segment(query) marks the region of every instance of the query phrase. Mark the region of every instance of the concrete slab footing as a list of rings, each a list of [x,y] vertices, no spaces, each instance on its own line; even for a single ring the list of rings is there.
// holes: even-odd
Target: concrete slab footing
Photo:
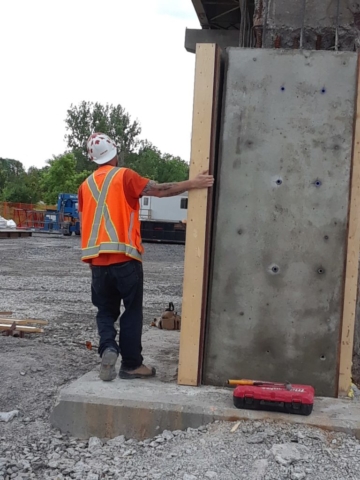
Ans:
[[[165,383],[157,379],[125,381],[117,379],[109,383],[98,380],[98,373],[95,369],[63,389],[60,394],[51,416],[51,424],[63,432],[78,438],[84,439],[94,436],[101,438],[113,438],[120,435],[141,440],[155,436],[165,430],[183,430],[189,427],[195,428],[214,421],[265,420],[306,425],[352,434],[360,438],[360,404],[357,400],[325,398],[317,398],[313,413],[308,417],[233,409],[231,389],[204,386],[196,387],[179,386],[173,382]]]

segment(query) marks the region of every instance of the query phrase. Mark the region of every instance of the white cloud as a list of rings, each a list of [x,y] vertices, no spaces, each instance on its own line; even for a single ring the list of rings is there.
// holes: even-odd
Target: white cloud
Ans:
[[[184,49],[185,27],[198,28],[198,22],[190,0],[139,0],[135,1],[123,0],[51,0],[13,0],[2,5],[2,27],[0,31],[0,42],[7,47],[2,49],[2,64],[0,110],[0,156],[20,160],[28,167],[32,165],[40,166],[54,154],[58,154],[65,150],[64,138],[66,109],[72,104],[84,100],[123,105],[133,117],[138,119],[142,126],[142,137],[148,139],[162,150],[189,160],[192,107],[193,78],[195,57]]]

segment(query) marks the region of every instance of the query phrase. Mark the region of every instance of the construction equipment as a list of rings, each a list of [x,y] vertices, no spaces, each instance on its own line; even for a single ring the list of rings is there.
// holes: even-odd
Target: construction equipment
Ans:
[[[17,225],[18,229],[24,229],[38,232],[62,234],[66,236],[70,236],[74,233],[80,236],[80,227],[78,207],[78,197],[76,194],[60,193],[58,197],[56,208],[49,208],[43,209],[37,208],[33,205],[29,205],[25,208],[13,208],[14,220]]]
[[[78,196],[74,194],[62,193],[58,196],[57,208],[53,210],[49,209],[46,210],[44,216],[44,223],[40,231],[51,232],[56,231],[66,236],[70,236],[74,233],[80,236],[80,227],[78,207]]]
[[[313,407],[315,392],[313,387],[305,385],[298,385],[287,383],[281,383],[251,380],[229,380],[228,385],[236,386],[233,395],[233,403],[236,408],[255,410],[260,410],[280,412],[307,416],[311,414]]]

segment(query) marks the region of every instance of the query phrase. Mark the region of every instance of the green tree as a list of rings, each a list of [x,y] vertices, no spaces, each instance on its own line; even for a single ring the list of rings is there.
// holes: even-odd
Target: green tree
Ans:
[[[141,142],[138,152],[130,154],[125,162],[125,166],[131,168],[144,177],[151,179],[160,183],[175,182],[183,181],[188,179],[189,171],[189,167],[187,163],[179,157],[174,157],[169,154],[163,154],[147,140]]]
[[[34,196],[34,192],[30,187],[25,184],[26,177],[24,174],[23,182],[14,183],[8,183],[3,190],[2,196],[2,200],[7,202],[22,203],[35,203],[40,200]]]
[[[25,185],[30,189],[31,193],[31,203],[37,203],[41,200],[43,196],[42,179],[44,174],[48,167],[45,167],[39,170],[37,167],[31,166],[26,173],[25,181]]]
[[[75,156],[71,153],[65,153],[65,154],[55,157],[51,160],[48,160],[48,167],[42,176],[41,183],[43,194],[43,201],[48,204],[55,204],[59,193],[77,193],[78,188],[81,184],[91,172],[87,171],[77,172],[76,167],[76,161]]]
[[[11,159],[0,158],[0,200],[10,202],[29,203],[33,193],[26,183],[27,176],[23,164],[19,161]]]
[[[159,170],[158,181],[159,183],[176,182],[184,181],[188,179],[189,175],[189,165],[183,160],[179,157],[175,157],[169,154],[163,154],[161,160],[161,167]]]
[[[72,104],[67,111],[67,116],[65,120],[67,132],[65,138],[68,147],[74,154],[76,161],[76,169],[79,173],[84,170],[94,170],[97,166],[89,161],[86,148],[86,142],[89,136],[95,132],[101,132],[110,136],[115,142],[121,152],[121,159],[124,161],[129,154],[135,150],[138,142],[138,137],[141,132],[141,127],[137,121],[132,121],[130,116],[122,106],[109,104],[104,105],[97,103],[83,101],[77,106]]]
[[[16,160],[4,158],[0,158],[0,194],[7,184],[11,182],[16,182],[25,172],[24,166],[21,162]]]

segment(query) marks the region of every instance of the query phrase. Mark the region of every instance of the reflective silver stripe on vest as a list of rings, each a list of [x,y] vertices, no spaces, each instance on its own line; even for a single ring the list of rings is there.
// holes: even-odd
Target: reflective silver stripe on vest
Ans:
[[[142,257],[140,253],[135,248],[128,245],[123,244],[119,243],[103,242],[98,246],[83,249],[83,259],[88,259],[96,257],[100,253],[121,253],[133,258],[141,261]]]
[[[134,219],[134,212],[131,212],[129,225],[128,234],[128,241],[131,247],[132,245],[133,247],[132,242],[132,235],[131,237],[133,227]]]
[[[87,183],[94,199],[97,203],[91,232],[87,247],[82,249],[83,254],[82,259],[84,260],[96,257],[101,253],[121,253],[141,261],[141,254],[131,242],[134,219],[134,212],[131,211],[128,234],[128,244],[121,243],[119,239],[115,228],[112,222],[106,202],[108,192],[111,182],[120,169],[114,167],[106,176],[100,191],[99,190],[95,181],[93,175],[88,178]],[[101,223],[104,217],[105,228],[110,238],[110,242],[103,242],[98,245],[96,243]]]

